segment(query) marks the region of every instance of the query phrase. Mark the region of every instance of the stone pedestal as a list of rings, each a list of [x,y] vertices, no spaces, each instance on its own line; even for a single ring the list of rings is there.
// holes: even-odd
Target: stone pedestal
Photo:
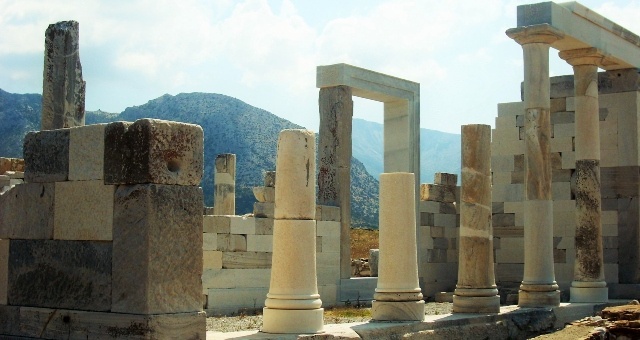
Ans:
[[[263,311],[263,332],[272,333],[317,333],[323,330],[323,310],[317,286],[316,261],[315,185],[315,137],[313,132],[305,130],[283,130],[279,136],[276,166],[278,183],[276,187],[272,266],[269,290]]]
[[[75,21],[63,21],[48,26],[45,35],[45,48],[43,82],[43,92],[41,130],[48,130],[85,125],[85,91],[86,83],[83,79],[79,53],[79,24]]]
[[[604,271],[601,217],[600,149],[600,135],[597,67],[605,61],[605,56],[595,48],[561,51],[560,56],[573,66],[574,71],[575,105],[575,155],[576,161],[575,186],[576,216],[574,278],[570,291],[571,302],[608,302],[608,291],[605,280]]]
[[[418,281],[415,211],[415,181],[413,173],[383,173],[380,177],[380,217],[379,238],[380,252],[378,270],[378,281],[372,304],[372,319],[379,321],[424,321],[424,303]]]
[[[519,307],[533,307],[556,306],[560,304],[560,293],[555,279],[553,257],[553,210],[551,184],[550,140],[551,136],[550,109],[549,52],[550,44],[562,38],[562,34],[551,26],[540,25],[531,27],[521,27],[508,30],[506,34],[523,46],[524,63],[525,167],[524,228],[525,247],[524,252],[524,277],[520,288]]]
[[[453,313],[498,313],[500,309],[500,300],[495,282],[493,251],[492,212],[491,207],[491,127],[487,125],[463,125],[462,130],[462,178],[460,216],[460,233],[458,282],[453,297]]]
[[[236,154],[221,154],[216,157],[215,163],[214,184],[214,215],[235,215],[235,192],[236,170]]]

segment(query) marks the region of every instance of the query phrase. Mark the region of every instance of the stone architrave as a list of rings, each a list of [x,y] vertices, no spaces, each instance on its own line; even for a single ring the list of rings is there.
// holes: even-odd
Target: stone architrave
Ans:
[[[524,103],[525,127],[524,131],[525,149],[524,245],[524,277],[520,288],[518,306],[525,307],[559,306],[560,301],[559,287],[555,280],[553,250],[553,205],[551,187],[550,141],[551,137],[550,108],[549,55],[550,44],[562,38],[562,33],[548,25],[521,27],[507,30],[507,35],[522,45],[524,58]]]
[[[598,66],[608,62],[602,52],[594,48],[562,51],[559,55],[573,66],[574,72],[575,104],[575,151],[576,165],[575,186],[576,216],[574,278],[570,290],[570,302],[608,302],[608,290],[605,282],[602,236],[601,213],[600,156],[600,134],[598,92],[598,77],[597,72]]]
[[[493,250],[493,242],[491,196],[491,125],[462,125],[462,178],[460,214],[459,264],[458,281],[453,297],[453,313],[498,313],[500,309],[500,299],[495,281]]]
[[[236,171],[236,154],[221,154],[216,157],[215,163],[214,184],[214,215],[235,215],[235,193]]]
[[[378,268],[378,279],[372,304],[372,319],[378,321],[424,321],[425,307],[418,279],[415,210],[415,179],[413,173],[382,173],[380,177],[380,215],[379,240],[380,250]]]
[[[75,21],[63,21],[48,26],[45,35],[45,47],[43,81],[43,91],[41,123],[41,130],[48,130],[81,126],[85,125],[85,93],[86,83],[83,79],[79,51],[79,24]]]
[[[346,86],[320,88],[319,97],[320,123],[319,145],[318,204],[336,206],[340,207],[341,219],[341,233],[340,237],[341,259],[341,278],[347,278],[351,277],[350,256],[350,231],[351,213],[350,198],[351,194],[350,183],[350,175],[352,152],[352,142],[351,138],[352,130],[353,104],[351,87]]]
[[[320,172],[318,176],[318,204],[338,206],[341,208],[341,228],[340,271],[342,280],[351,277],[349,228],[351,223],[349,190],[350,182],[348,165],[351,158],[351,123],[349,119],[353,111],[351,95],[381,102],[384,106],[384,172],[410,172],[415,174],[416,182],[414,192],[419,193],[420,155],[419,144],[420,132],[420,85],[414,82],[346,64],[317,66],[316,86],[320,89],[320,125],[319,138]],[[416,207],[419,201],[416,195],[415,200]]]
[[[305,130],[283,130],[279,136],[276,169],[278,181],[276,188],[275,217],[273,236],[273,249],[271,274],[269,290],[263,311],[263,332],[272,333],[317,333],[323,330],[323,313],[322,302],[318,293],[316,263],[315,178],[315,136],[313,132]]]

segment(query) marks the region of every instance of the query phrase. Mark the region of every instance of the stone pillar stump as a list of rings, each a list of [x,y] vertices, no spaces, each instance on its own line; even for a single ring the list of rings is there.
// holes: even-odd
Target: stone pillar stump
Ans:
[[[236,154],[221,154],[216,157],[215,163],[214,184],[214,215],[235,215],[235,193],[236,171]]]

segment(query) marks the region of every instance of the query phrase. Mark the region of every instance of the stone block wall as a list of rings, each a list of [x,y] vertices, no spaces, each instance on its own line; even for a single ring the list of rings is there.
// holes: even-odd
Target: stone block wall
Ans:
[[[273,201],[263,195],[265,186],[259,189],[254,190],[262,202],[256,202],[253,216],[213,215],[205,215],[203,222],[203,269],[202,280],[206,311],[213,315],[245,313],[263,308],[269,288],[271,273],[271,259],[273,251]],[[324,306],[333,306],[339,303],[340,267],[340,220],[339,207],[319,206],[316,210],[316,261],[319,292]]]
[[[418,263],[422,292],[426,299],[432,299],[436,293],[444,291],[453,291],[457,282],[458,264],[459,214],[459,188],[457,184],[457,174],[435,173],[433,184],[421,184],[419,209],[420,213],[420,220],[418,234],[422,239],[417,239],[419,259]]]
[[[636,283],[640,282],[638,231],[639,214],[638,203],[640,172],[638,129],[639,100],[638,87],[640,78],[636,70],[618,70],[599,73],[599,82],[602,216],[602,232],[604,251],[605,279],[609,285],[621,283]],[[498,115],[492,141],[493,219],[494,241],[497,285],[516,290],[522,280],[524,267],[523,210],[524,177],[523,102],[498,104]],[[572,180],[575,169],[575,115],[573,87],[573,76],[551,77],[551,116],[552,132],[551,145],[555,275],[565,298],[573,276],[573,266],[575,258],[575,199],[572,189]]]
[[[16,185],[24,182],[24,160],[16,158],[10,158],[0,157],[0,195]]]
[[[134,123],[116,123],[28,133],[24,144],[25,166],[24,173],[25,183],[13,187],[0,195],[0,327],[0,335],[58,339],[67,338],[205,338],[205,315],[202,311],[202,252],[202,190],[193,183],[202,177],[203,137],[200,126],[142,118]],[[135,142],[126,136],[134,132]]]

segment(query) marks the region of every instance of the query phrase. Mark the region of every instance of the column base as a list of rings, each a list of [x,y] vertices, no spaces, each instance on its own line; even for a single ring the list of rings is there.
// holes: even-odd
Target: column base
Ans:
[[[575,287],[571,286],[570,289],[570,302],[575,303],[588,303],[608,302],[608,287]]]
[[[267,333],[311,334],[323,332],[324,320],[323,316],[324,308],[305,310],[294,310],[274,309],[266,307],[263,310],[263,326],[261,331]]]
[[[518,306],[524,308],[548,307],[559,306],[560,304],[560,290],[548,291],[529,291],[519,290]]]
[[[453,294],[453,313],[500,313],[500,299],[499,295],[491,296],[462,296]]]
[[[425,303],[423,300],[415,301],[383,301],[373,300],[371,312],[372,314],[372,321],[423,321],[425,316]]]

